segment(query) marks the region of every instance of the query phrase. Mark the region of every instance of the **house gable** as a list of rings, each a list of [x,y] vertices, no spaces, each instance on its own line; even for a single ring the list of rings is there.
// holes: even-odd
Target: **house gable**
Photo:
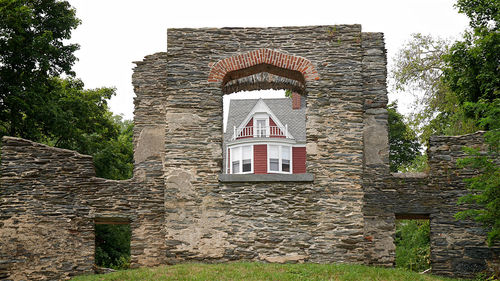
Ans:
[[[285,127],[277,116],[273,112],[261,97],[254,106],[240,124],[235,128],[242,128],[246,127],[250,124],[254,125],[253,117],[261,113],[266,113],[269,117],[269,122],[266,126],[270,126],[270,124],[274,124],[276,126],[280,128],[285,128]],[[289,131],[287,137],[291,139],[295,139],[293,135]],[[234,135],[234,131],[232,137],[234,139],[239,136]]]

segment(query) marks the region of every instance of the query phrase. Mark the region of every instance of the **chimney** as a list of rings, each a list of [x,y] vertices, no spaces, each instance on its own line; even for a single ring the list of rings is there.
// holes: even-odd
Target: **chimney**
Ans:
[[[292,109],[300,109],[301,107],[301,95],[295,92],[293,92],[292,95]]]

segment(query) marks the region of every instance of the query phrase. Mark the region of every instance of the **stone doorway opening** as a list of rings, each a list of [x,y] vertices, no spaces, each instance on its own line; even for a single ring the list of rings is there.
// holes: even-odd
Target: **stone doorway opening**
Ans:
[[[126,269],[130,267],[130,259],[131,255],[130,251],[131,239],[131,229],[129,220],[121,218],[107,218],[103,219],[95,219],[95,253],[94,255],[96,268],[98,272],[103,268],[120,269]]]
[[[403,268],[413,271],[422,272],[430,270],[431,266],[430,257],[431,257],[430,240],[430,219],[428,214],[396,214],[396,232],[395,236],[396,256],[396,267]]]

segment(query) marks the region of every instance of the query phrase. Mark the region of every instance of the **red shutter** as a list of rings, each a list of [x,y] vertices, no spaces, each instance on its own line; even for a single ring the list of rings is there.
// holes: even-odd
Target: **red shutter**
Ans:
[[[257,174],[267,174],[267,146],[268,145],[265,144],[261,145],[254,145],[254,173]]]
[[[306,148],[304,147],[293,147],[292,150],[293,174],[299,174],[306,173]]]

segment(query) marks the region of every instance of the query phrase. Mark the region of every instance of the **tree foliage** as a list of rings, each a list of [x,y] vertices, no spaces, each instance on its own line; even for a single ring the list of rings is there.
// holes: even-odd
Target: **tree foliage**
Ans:
[[[99,144],[94,142],[94,148],[91,153],[94,159],[94,164],[96,168],[96,176],[111,179],[115,179],[119,180],[132,178],[133,168],[133,122],[129,120],[124,120],[119,116],[113,116],[113,122],[119,127],[119,135],[113,138],[107,140]]]
[[[444,58],[449,52],[449,41],[427,35],[413,34],[409,42],[400,49],[395,58],[394,66],[391,70],[391,75],[393,79],[393,91],[413,95],[415,102],[409,118],[409,125],[418,135],[421,143],[426,144],[430,135],[452,135],[470,133],[479,129],[475,124],[474,120],[466,116],[463,107],[457,106],[460,102],[456,93],[450,90],[448,86],[443,80],[443,70],[446,65]]]
[[[498,30],[500,26],[500,3],[495,0],[459,0],[456,5],[460,13],[464,13],[469,18],[470,22],[470,26],[474,29],[481,29],[485,28],[489,30]]]
[[[133,163],[133,146],[132,141],[133,123],[127,120],[123,121],[120,116],[113,116],[107,105],[107,101],[114,93],[114,89],[104,88],[85,90],[80,80],[52,78],[54,86],[51,90],[54,103],[50,107],[50,111],[45,111],[41,117],[47,127],[43,132],[43,142],[59,147],[73,150],[93,156],[97,176],[110,179],[126,179],[132,177]]]
[[[388,107],[389,142],[390,151],[389,155],[390,165],[390,172],[398,172],[404,166],[409,166],[416,158],[420,154],[419,150],[420,146],[416,135],[404,121],[404,117],[399,113],[397,112],[397,108],[395,104],[390,104]]]
[[[71,44],[67,42],[71,35],[71,31],[78,26],[80,22],[76,17],[76,13],[66,1],[48,0],[0,0],[0,130],[0,134],[5,135],[18,136],[37,140],[43,136],[43,113],[51,110],[52,98],[50,89],[52,77],[63,74],[73,75],[71,68],[76,60],[74,52],[80,47],[76,44]]]
[[[95,227],[96,236],[95,245],[95,263],[99,266],[117,269],[125,269],[129,268],[130,262],[130,242],[131,234],[130,225],[96,224]]]

